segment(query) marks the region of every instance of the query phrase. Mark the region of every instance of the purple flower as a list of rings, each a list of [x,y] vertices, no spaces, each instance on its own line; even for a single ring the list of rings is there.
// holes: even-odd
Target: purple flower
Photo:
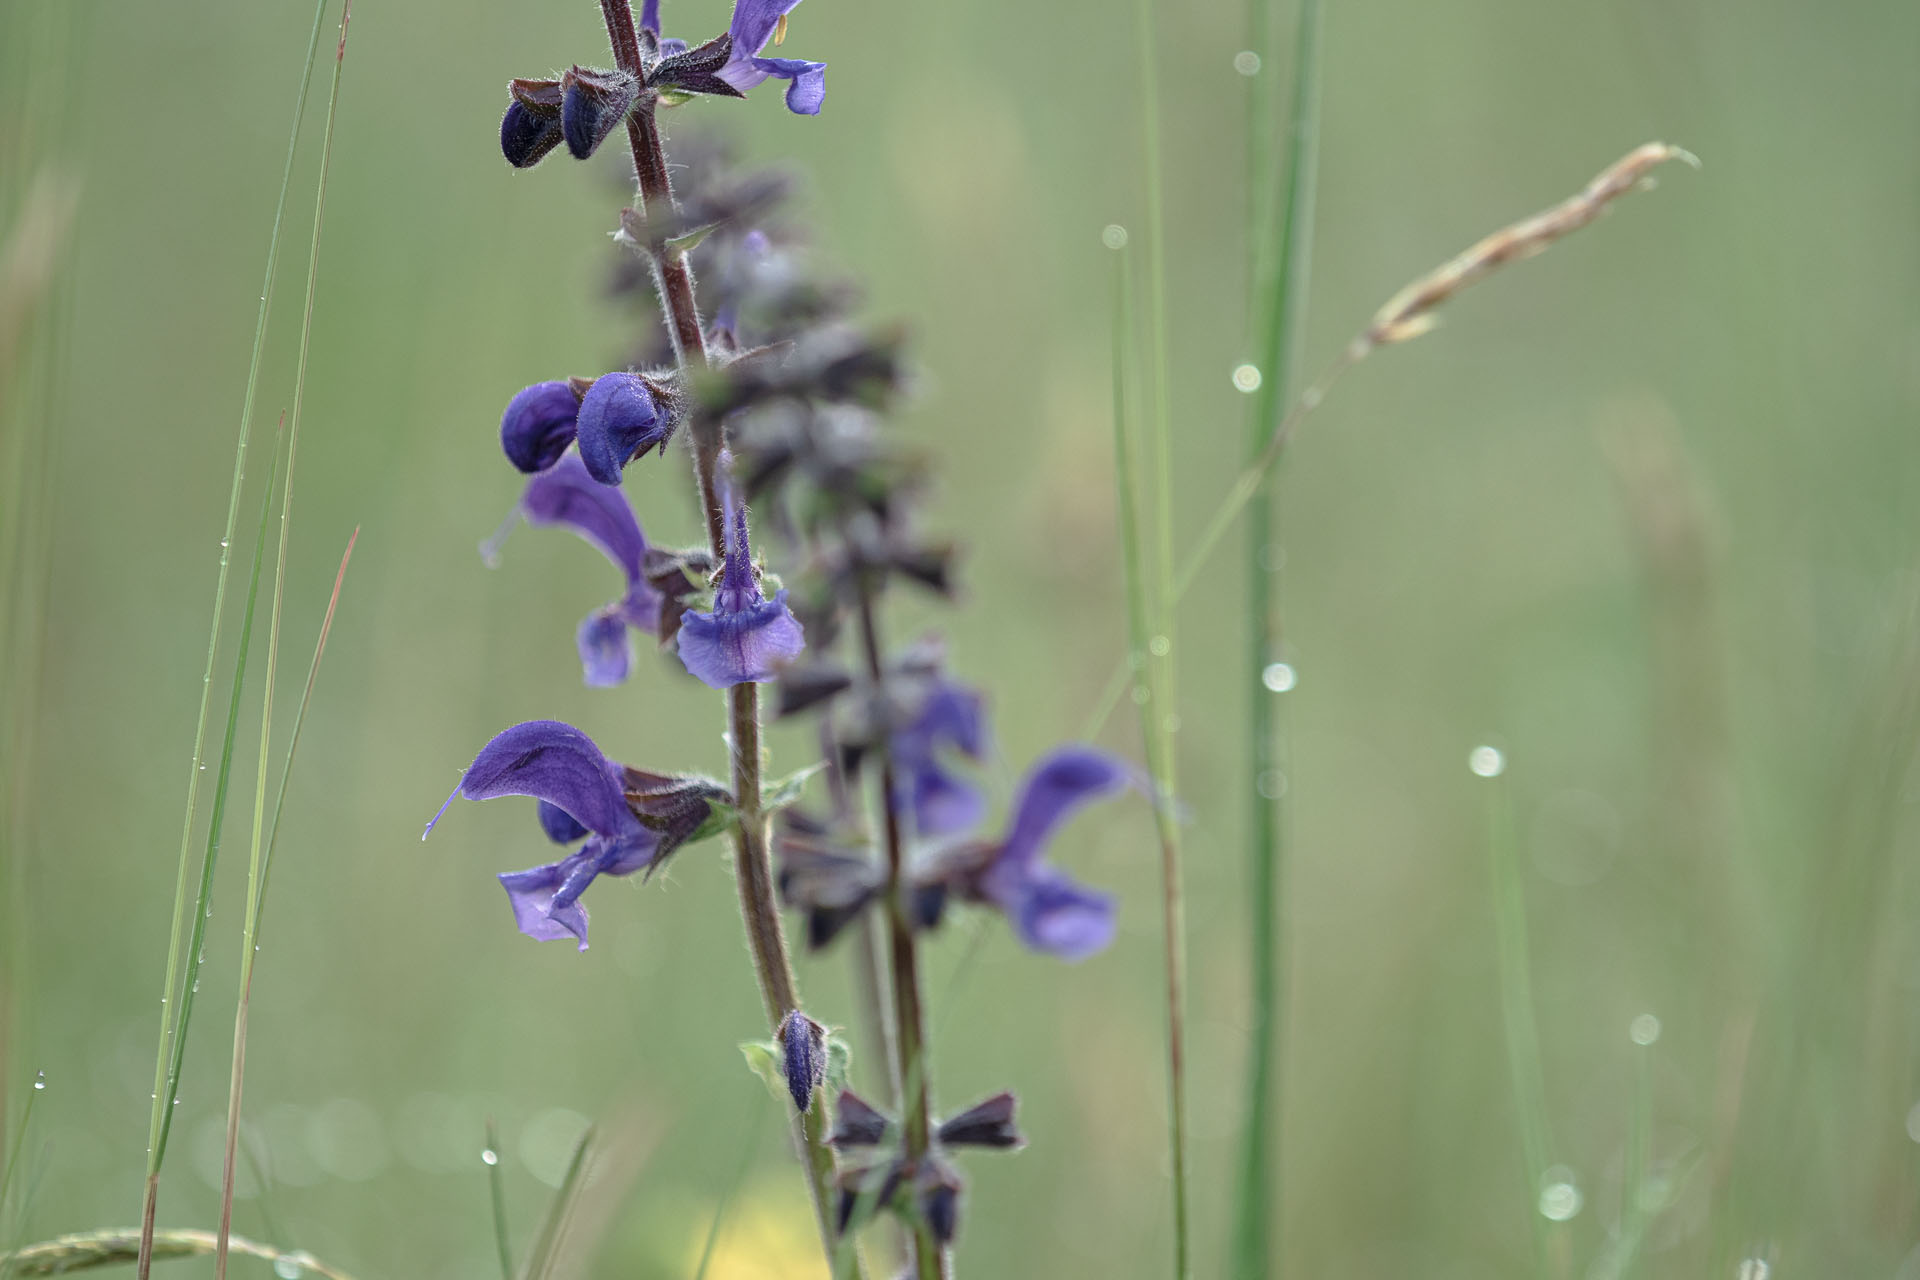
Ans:
[[[557,721],[530,721],[501,732],[480,751],[447,804],[459,795],[476,801],[509,795],[533,796],[541,801],[539,822],[558,844],[585,837],[585,844],[558,861],[501,876],[521,932],[538,940],[577,938],[580,951],[587,948],[588,913],[577,900],[598,875],[627,875],[652,865],[660,854],[661,837],[641,823],[626,801],[622,767],[606,759],[590,739],[576,728]],[[429,833],[447,806],[426,827]]]
[[[657,634],[662,598],[642,574],[648,547],[640,526],[623,489],[598,483],[578,455],[570,452],[546,470],[533,476],[506,527],[482,548],[490,561],[516,516],[533,525],[564,525],[595,546],[626,576],[626,594],[589,615],[578,628],[577,643],[587,685],[600,687],[616,685],[627,679],[632,661],[629,627]]]
[[[578,405],[578,439],[580,454],[590,474],[604,485],[618,485],[627,463],[655,448],[664,448],[672,427],[667,415],[661,411],[652,388],[644,378],[634,373],[616,372],[597,378]]]
[[[805,646],[802,626],[787,607],[787,590],[781,589],[771,601],[764,597],[752,564],[745,505],[734,502],[730,490],[727,497],[731,526],[729,544],[711,612],[689,610],[682,616],[677,639],[680,656],[688,671],[710,687],[722,689],[741,683],[773,680],[778,668],[798,656]]]
[[[785,103],[794,114],[818,115],[824,100],[824,63],[758,56],[775,34],[784,16],[798,6],[801,0],[736,0],[729,28],[732,44],[730,60],[718,71],[719,78],[743,93],[771,77],[789,81]],[[646,0],[642,7],[641,28],[659,34],[659,0]],[[663,54],[684,51],[684,41],[662,40],[659,47]]]
[[[930,905],[923,913],[929,923],[937,919],[944,890],[1000,910],[1025,946],[1070,960],[1083,959],[1110,944],[1115,930],[1115,902],[1111,895],[1083,886],[1043,860],[1044,847],[1061,823],[1080,805],[1138,783],[1133,769],[1108,755],[1083,746],[1065,746],[1041,760],[1023,782],[1006,835],[999,843],[974,842],[942,850],[918,876],[917,897]]]
[[[916,831],[923,836],[948,835],[974,827],[985,815],[984,797],[973,784],[947,769],[941,759],[942,749],[949,746],[977,762],[985,752],[986,738],[983,698],[976,690],[942,679],[933,686],[913,721],[893,734],[891,748],[903,806],[912,813]]]
[[[554,465],[574,440],[580,401],[566,380],[536,383],[525,388],[514,396],[503,415],[501,426],[501,443],[507,458],[523,473],[536,473]]]

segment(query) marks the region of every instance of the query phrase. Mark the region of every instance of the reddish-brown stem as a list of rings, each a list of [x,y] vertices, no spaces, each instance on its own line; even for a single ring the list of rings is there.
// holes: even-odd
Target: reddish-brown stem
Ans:
[[[774,891],[765,815],[761,809],[761,749],[757,684],[742,683],[728,690],[733,786],[738,815],[734,836],[736,877],[742,915],[769,1024],[774,1029],[800,1004]],[[691,274],[684,256],[654,236],[645,247],[653,267],[661,303],[681,371],[704,369],[707,356]],[[645,94],[626,120],[643,223],[650,210],[663,213],[673,204],[669,172],[651,95]],[[802,1163],[830,1267],[839,1272],[831,1209],[834,1159],[826,1143],[825,1106],[816,1104],[795,1122]],[[694,470],[712,553],[717,559],[725,557],[725,522],[718,477],[719,436],[694,436]],[[629,0],[600,0],[616,65],[637,77],[645,72]]]

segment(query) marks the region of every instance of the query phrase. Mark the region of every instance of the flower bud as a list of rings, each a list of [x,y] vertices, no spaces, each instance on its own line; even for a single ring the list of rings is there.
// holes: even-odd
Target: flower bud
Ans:
[[[561,115],[562,130],[570,152],[578,159],[586,160],[625,118],[637,99],[640,86],[635,77],[625,71],[588,69],[575,66],[562,80],[563,101]]]
[[[511,102],[502,120],[500,137],[503,154],[509,163],[517,168],[531,167],[559,144],[563,133],[561,120],[562,92],[558,81],[516,79],[510,83]]]
[[[1003,1149],[1010,1149],[1023,1145],[1025,1141],[1014,1126],[1015,1094],[1002,1092],[947,1120],[938,1127],[936,1137],[945,1146],[972,1145]]]
[[[827,1059],[825,1029],[797,1009],[789,1012],[780,1027],[778,1036],[784,1052],[786,1078],[790,1094],[798,1111],[804,1113],[809,1109],[813,1093],[824,1085]]]
[[[842,1089],[835,1105],[834,1125],[828,1139],[829,1143],[838,1148],[879,1145],[884,1141],[892,1122],[887,1116],[850,1091]]]
[[[914,1179],[914,1208],[942,1246],[951,1244],[957,1230],[962,1184],[957,1171],[938,1158],[929,1158]]]
[[[626,463],[654,448],[665,446],[671,427],[647,381],[638,374],[615,371],[596,380],[579,404],[578,435],[581,456],[593,478],[604,484],[619,484]]]
[[[555,464],[575,438],[580,403],[567,381],[548,381],[531,385],[515,395],[504,412],[501,423],[501,444],[508,459],[520,471],[530,474],[544,471]]]

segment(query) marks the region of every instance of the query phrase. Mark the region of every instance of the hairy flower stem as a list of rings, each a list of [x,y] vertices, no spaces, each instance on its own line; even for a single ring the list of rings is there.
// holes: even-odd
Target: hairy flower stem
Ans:
[[[775,897],[765,815],[761,809],[761,741],[757,684],[741,683],[729,689],[732,779],[738,818],[734,833],[736,877],[743,920],[770,1028],[777,1028],[787,1014],[801,1006]],[[646,245],[680,368],[704,368],[707,358],[692,276],[684,257],[659,240]],[[801,1161],[830,1268],[839,1273],[831,1212],[834,1158],[825,1141],[827,1127],[824,1106],[814,1106],[798,1118]],[[665,152],[651,102],[645,102],[628,115],[627,128],[643,216],[652,205],[671,206],[672,194]],[[695,474],[713,555],[725,557],[724,514],[717,477],[718,439],[695,439]],[[639,45],[629,0],[600,0],[616,64],[636,77],[643,74]]]
[[[917,949],[907,910],[901,825],[891,755],[883,751],[879,773],[880,803],[884,818],[884,851],[887,874],[886,911],[888,957],[903,1135],[907,1158],[917,1167],[930,1151],[930,1129],[924,1018],[917,967]],[[916,1219],[911,1232],[914,1274],[920,1280],[942,1280],[950,1274],[947,1255],[924,1220]],[[876,696],[883,685],[883,666],[871,589],[863,582],[859,604],[859,625],[868,677]]]

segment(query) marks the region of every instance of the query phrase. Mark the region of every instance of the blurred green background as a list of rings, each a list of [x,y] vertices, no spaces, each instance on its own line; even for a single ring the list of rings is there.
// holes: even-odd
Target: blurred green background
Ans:
[[[1915,882],[1920,572],[1920,6],[1889,0],[1844,5],[1381,0],[1329,6],[1319,216],[1305,369],[1319,369],[1387,294],[1490,229],[1566,195],[1637,142],[1661,137],[1702,156],[1574,239],[1459,299],[1436,334],[1369,360],[1303,429],[1282,485],[1292,775],[1283,1192],[1273,1208],[1289,1274],[1328,1278],[1527,1274],[1532,1214],[1501,1027],[1488,858],[1489,800],[1510,805],[1522,863],[1554,1149],[1582,1200],[1554,1237],[1560,1275],[1582,1274],[1617,1226],[1634,1071],[1652,1062],[1652,1157],[1672,1201],[1652,1226],[1644,1274],[1729,1275],[1748,1256],[1784,1275],[1920,1275],[1920,883]],[[761,1030],[722,850],[704,845],[651,884],[596,889],[591,952],[517,936],[493,876],[546,856],[530,816],[513,804],[457,807],[425,846],[416,835],[488,734],[531,716],[571,719],[626,761],[720,770],[714,699],[651,665],[617,692],[580,687],[571,630],[614,590],[608,567],[569,537],[523,530],[491,572],[474,551],[519,493],[494,444],[500,407],[525,382],[607,368],[630,334],[602,294],[619,191],[600,165],[509,172],[495,147],[504,80],[606,58],[592,4],[361,0],[354,10],[326,226],[293,526],[285,666],[293,690],[348,532],[362,529],[289,801],[256,986],[246,1099],[272,1174],[238,1203],[235,1229],[301,1246],[361,1276],[477,1277],[494,1271],[481,1122],[501,1123],[512,1234],[525,1243],[584,1119],[612,1119],[639,1165],[590,1274],[682,1278],[752,1143],[714,1270],[717,1280],[819,1271],[777,1123],[734,1046]],[[78,183],[77,216],[4,407],[17,553],[9,595],[5,1104],[16,1118],[34,1070],[47,1074],[24,1150],[34,1192],[14,1240],[137,1221],[159,981],[208,606],[261,266],[310,6],[209,0],[188,7],[3,0],[0,227],[16,220],[35,173]],[[796,120],[769,91],[673,116],[731,130],[746,157],[798,168],[821,254],[865,282],[871,315],[910,322],[923,385],[898,426],[940,460],[936,521],[968,542],[966,607],[942,618],[960,669],[992,690],[998,796],[1046,746],[1080,732],[1122,644],[1108,433],[1109,222],[1142,225],[1131,17],[1113,4],[811,0],[782,51],[831,63],[825,113]],[[1060,859],[1125,899],[1118,945],[1079,967],[1022,955],[998,920],[947,932],[931,958],[938,1095],[950,1104],[1014,1087],[1032,1146],[1015,1158],[973,1159],[959,1266],[969,1276],[1157,1276],[1168,1258],[1155,849],[1139,803],[1109,805],[1070,829]],[[1161,7],[1180,530],[1196,532],[1239,466],[1245,404],[1228,379],[1245,352],[1243,8],[1214,0]],[[1222,1275],[1246,1030],[1243,727],[1247,699],[1235,537],[1188,598],[1181,649],[1192,951],[1192,1086],[1197,1275]],[[248,817],[235,799],[160,1220],[213,1226]],[[303,148],[257,432],[289,398],[317,131]],[[653,536],[689,540],[698,529],[677,462],[629,485]],[[815,1015],[853,1021],[844,955],[802,964]],[[671,30],[719,30],[721,0],[667,0]],[[1465,765],[1477,742],[1507,751],[1507,776],[1483,783]],[[1642,1054],[1626,1028],[1650,1011],[1664,1033]],[[1136,753],[1132,721],[1116,716],[1106,740]],[[780,736],[776,768],[807,758]]]

